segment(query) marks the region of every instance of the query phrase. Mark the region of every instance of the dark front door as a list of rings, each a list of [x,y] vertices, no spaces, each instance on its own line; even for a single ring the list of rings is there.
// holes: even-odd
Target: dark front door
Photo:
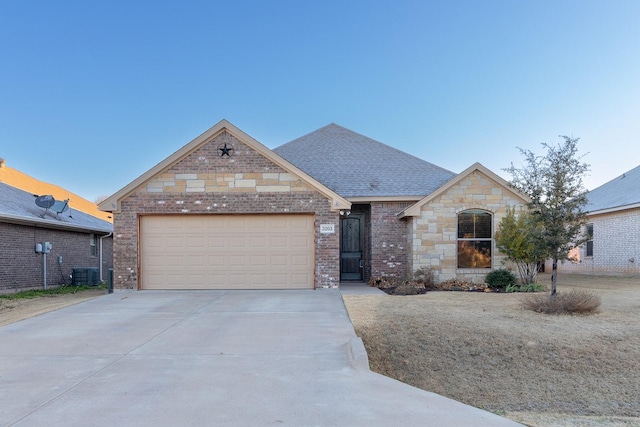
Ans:
[[[340,224],[341,240],[340,260],[341,276],[341,280],[363,280],[363,243],[364,215],[361,213],[351,213],[350,215],[342,219]]]

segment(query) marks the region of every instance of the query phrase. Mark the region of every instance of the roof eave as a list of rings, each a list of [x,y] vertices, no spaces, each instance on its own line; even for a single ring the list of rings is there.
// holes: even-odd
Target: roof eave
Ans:
[[[46,228],[70,231],[90,232],[95,233],[108,234],[112,232],[112,230],[106,230],[101,228],[81,226],[77,225],[37,218],[32,218],[7,214],[2,214],[0,217],[0,221],[19,225],[38,226]]]
[[[417,195],[415,196],[366,196],[348,197],[346,198],[349,202],[354,203],[385,202],[415,202],[421,200],[425,195]]]
[[[608,208],[601,209],[592,211],[588,211],[587,214],[589,216],[602,214],[611,213],[627,210],[633,209],[640,208],[640,202],[636,203],[627,205],[619,206]]]

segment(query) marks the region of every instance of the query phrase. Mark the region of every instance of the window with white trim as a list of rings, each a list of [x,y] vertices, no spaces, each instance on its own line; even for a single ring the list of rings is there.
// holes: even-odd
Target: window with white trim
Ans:
[[[491,268],[492,244],[492,214],[482,210],[472,209],[458,213],[457,254],[457,268]]]
[[[96,256],[97,254],[97,242],[96,235],[94,234],[90,234],[90,256]]]

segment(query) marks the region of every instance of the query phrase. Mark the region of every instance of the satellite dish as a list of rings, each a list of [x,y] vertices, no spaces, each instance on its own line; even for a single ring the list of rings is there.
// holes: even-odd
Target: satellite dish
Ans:
[[[52,210],[59,214],[67,211],[69,207],[68,206],[68,200],[64,200],[66,201],[55,201],[52,205]]]
[[[43,208],[48,209],[52,207],[56,202],[53,196],[51,195],[42,195],[44,196],[40,196],[35,199],[35,204],[40,207]]]

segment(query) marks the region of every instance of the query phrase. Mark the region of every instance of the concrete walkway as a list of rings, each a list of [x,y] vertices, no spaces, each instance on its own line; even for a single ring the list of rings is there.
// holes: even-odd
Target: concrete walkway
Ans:
[[[344,295],[387,295],[385,292],[375,287],[372,287],[365,283],[361,282],[341,282],[339,290]]]
[[[363,345],[355,335],[338,290],[312,291],[167,291],[119,292],[0,328],[0,426],[277,426],[514,426],[518,424],[495,415],[412,387],[369,371]]]

